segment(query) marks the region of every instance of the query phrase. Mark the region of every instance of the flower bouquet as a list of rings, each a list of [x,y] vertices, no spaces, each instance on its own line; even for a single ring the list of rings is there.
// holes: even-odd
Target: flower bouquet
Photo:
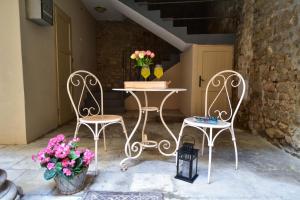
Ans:
[[[149,50],[145,51],[140,51],[136,50],[135,52],[131,54],[130,58],[135,61],[135,67],[139,69],[140,69],[140,73],[145,80],[145,81],[125,81],[124,84],[124,88],[128,88],[145,89],[145,88],[149,89],[153,88],[160,89],[168,88],[168,86],[170,82],[164,81],[146,81],[151,74],[150,66],[153,65],[153,59],[155,56],[155,54]],[[157,64],[154,69],[154,76],[158,79],[160,79],[163,75],[163,68],[161,65]]]
[[[149,77],[151,73],[150,70],[150,65],[153,65],[153,59],[155,56],[155,54],[149,50],[145,51],[140,51],[136,50],[133,54],[131,54],[130,58],[134,60],[135,60],[135,67],[140,67],[141,69],[141,75],[143,76],[145,80]]]
[[[41,167],[45,168],[44,177],[47,180],[54,178],[55,181],[59,190],[63,194],[72,194],[80,191],[83,187],[88,167],[95,156],[94,153],[87,149],[82,149],[78,148],[79,138],[74,138],[70,140],[65,139],[64,135],[60,134],[55,137],[50,139],[48,143],[47,147],[38,152],[38,154],[31,156],[33,160],[40,163]]]

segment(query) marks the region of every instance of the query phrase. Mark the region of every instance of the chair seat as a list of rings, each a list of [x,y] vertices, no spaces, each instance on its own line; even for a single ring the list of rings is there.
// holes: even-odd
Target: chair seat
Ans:
[[[88,123],[106,123],[117,122],[122,120],[122,117],[118,115],[94,115],[92,116],[88,116],[78,119],[81,121],[79,122]]]
[[[217,124],[212,124],[199,122],[193,117],[188,117],[190,118],[186,118],[185,117],[184,122],[192,126],[202,127],[207,128],[227,128],[231,126],[231,123],[219,120],[218,119]]]

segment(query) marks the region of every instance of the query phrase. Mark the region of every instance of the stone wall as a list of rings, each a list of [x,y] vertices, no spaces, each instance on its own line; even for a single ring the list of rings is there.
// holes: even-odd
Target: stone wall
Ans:
[[[238,125],[249,128],[254,132],[262,134],[278,145],[291,152],[300,155],[300,94],[300,9],[300,1],[294,0],[243,0],[241,7],[241,13],[237,36],[235,60],[236,67],[244,76],[249,85],[246,99],[243,103],[241,110],[238,117]]]
[[[136,71],[133,66],[129,58],[131,53],[135,50],[146,50],[148,49],[156,53],[156,57],[153,63],[160,63],[169,59],[172,54],[179,54],[179,51],[174,47],[139,25],[129,20],[123,21],[99,21],[97,27],[97,60],[98,74],[102,84],[105,89],[109,89],[115,87],[123,87],[123,81],[133,78],[127,76],[133,76]]]

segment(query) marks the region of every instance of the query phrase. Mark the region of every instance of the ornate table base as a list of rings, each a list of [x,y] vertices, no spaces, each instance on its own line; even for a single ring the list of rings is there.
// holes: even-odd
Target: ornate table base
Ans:
[[[113,90],[124,91],[129,92],[133,96],[137,102],[139,109],[139,115],[138,120],[127,141],[126,142],[124,150],[127,157],[120,162],[121,170],[127,170],[127,165],[124,163],[129,160],[136,159],[141,155],[144,149],[149,148],[157,148],[160,153],[165,156],[176,156],[176,148],[178,141],[174,134],[169,128],[165,122],[163,118],[163,114],[162,113],[164,104],[171,95],[180,91],[185,91],[185,89],[167,89],[155,90],[147,89],[149,90],[125,89],[115,89]],[[172,137],[175,143],[174,150],[168,153],[164,151],[171,149],[171,145],[170,141],[165,139],[160,141],[149,140],[145,133],[145,129],[148,117],[148,112],[159,112],[161,121],[164,126]],[[159,108],[155,107],[148,107],[147,91],[165,91],[169,92],[164,98]],[[130,144],[130,142],[135,133],[136,133],[137,129],[141,122],[143,113],[145,115],[143,124],[142,133],[142,141],[137,141]],[[145,99],[145,105],[143,108],[139,99],[135,93],[135,91],[143,91]]]

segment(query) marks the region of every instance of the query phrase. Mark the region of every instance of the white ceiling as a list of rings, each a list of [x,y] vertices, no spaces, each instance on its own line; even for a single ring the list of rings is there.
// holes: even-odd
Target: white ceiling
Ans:
[[[116,21],[120,21],[124,19],[125,17],[119,12],[115,9],[111,2],[111,0],[81,0],[86,7],[89,11],[95,18],[97,20],[105,20]],[[98,6],[105,7],[107,10],[105,12],[101,13],[97,12],[94,8]]]

